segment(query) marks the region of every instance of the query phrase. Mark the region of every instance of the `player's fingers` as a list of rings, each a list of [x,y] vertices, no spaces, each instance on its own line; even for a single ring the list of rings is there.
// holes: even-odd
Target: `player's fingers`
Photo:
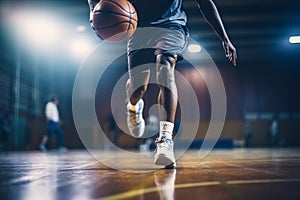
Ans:
[[[226,46],[227,55],[230,56],[231,54],[230,49],[228,43]]]
[[[236,66],[237,54],[235,50],[233,53],[233,55],[232,62],[234,66]]]
[[[223,46],[226,58],[227,57],[230,56],[228,54],[229,50],[228,52],[229,49],[227,43],[223,42]]]
[[[238,52],[234,51],[234,56],[235,64],[236,66],[236,61],[238,57],[237,58],[237,53]]]
[[[228,57],[230,60],[231,61],[233,57],[233,55],[230,51]]]
[[[228,57],[229,55],[229,53],[227,47],[225,47],[225,56]]]

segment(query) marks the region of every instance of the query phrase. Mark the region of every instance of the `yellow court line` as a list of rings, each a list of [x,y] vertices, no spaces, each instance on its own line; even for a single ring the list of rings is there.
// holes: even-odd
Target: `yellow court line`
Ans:
[[[137,196],[143,194],[145,194],[159,191],[163,190],[163,187],[152,187],[150,188],[145,188],[134,190],[133,190],[118,194],[100,198],[102,200],[115,200],[124,199]],[[204,182],[194,183],[178,184],[173,187],[177,189],[194,187],[205,186],[211,186],[220,185],[220,182],[218,181],[213,181],[209,182]]]
[[[173,187],[176,189],[196,187],[215,186],[223,184],[234,185],[245,184],[249,184],[270,183],[277,183],[296,182],[300,182],[300,179],[259,179],[255,180],[238,180],[226,181],[222,183],[219,181],[201,182],[193,183],[177,184]],[[125,199],[133,197],[144,194],[161,191],[164,187],[153,187],[149,188],[145,188],[132,190],[125,192],[105,197],[99,199],[104,200],[116,200]]]
[[[226,184],[232,185],[243,184],[248,184],[265,183],[277,183],[294,182],[300,182],[300,179],[260,179],[256,180],[240,180],[226,181]]]
[[[128,191],[117,194],[104,197],[98,199],[105,200],[113,200],[124,199],[128,198],[133,197],[144,194],[155,192],[163,190],[163,187],[165,186],[158,186],[154,187],[146,188],[146,186],[151,184],[154,182],[154,178],[152,175],[145,179],[144,180],[144,181],[136,187],[135,187]],[[202,186],[217,185],[221,183],[219,181],[215,181],[213,182],[205,182],[197,183],[196,187],[197,186]],[[196,184],[194,183],[188,183],[184,184],[177,184],[175,187],[175,185],[172,187],[181,188],[185,188],[192,187]],[[162,175],[166,173],[167,172],[163,169],[156,171],[156,174],[158,174]]]

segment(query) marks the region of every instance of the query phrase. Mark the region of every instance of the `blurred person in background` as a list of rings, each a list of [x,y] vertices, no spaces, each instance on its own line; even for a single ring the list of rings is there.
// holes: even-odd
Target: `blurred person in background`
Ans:
[[[59,113],[57,105],[59,104],[59,102],[58,98],[54,97],[46,104],[45,111],[45,113],[48,125],[48,130],[47,134],[43,136],[42,142],[40,143],[39,147],[43,152],[47,152],[48,149],[46,147],[47,142],[51,139],[52,136],[55,132],[57,135],[57,140],[58,150],[62,152],[65,152],[69,150],[63,145],[63,131],[61,127],[61,123],[62,123],[59,116]]]

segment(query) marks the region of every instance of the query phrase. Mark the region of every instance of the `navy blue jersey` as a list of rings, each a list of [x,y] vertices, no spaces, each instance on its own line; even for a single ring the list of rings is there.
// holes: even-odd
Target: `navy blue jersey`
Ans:
[[[138,15],[138,26],[140,27],[157,26],[167,26],[170,24],[177,24],[185,27],[186,25],[187,18],[185,13],[182,8],[182,0],[127,0],[132,3],[136,10]],[[91,11],[95,5],[100,1],[98,0],[88,0],[90,5]]]
[[[182,0],[129,0],[134,6],[135,7],[138,14],[139,23],[138,26],[163,26],[171,23],[176,24],[178,24],[184,26],[186,25],[187,18],[185,13],[182,8]]]

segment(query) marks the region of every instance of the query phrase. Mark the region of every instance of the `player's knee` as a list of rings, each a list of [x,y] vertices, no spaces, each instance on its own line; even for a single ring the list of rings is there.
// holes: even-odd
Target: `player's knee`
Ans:
[[[170,56],[160,55],[160,57],[158,57],[158,63],[157,76],[157,80],[158,84],[163,86],[167,87],[174,82],[175,82],[174,68],[175,64],[175,60],[174,58]]]
[[[168,84],[171,80],[173,75],[170,66],[166,65],[160,65],[158,70],[157,73],[157,80],[158,84],[162,85],[167,86]]]

